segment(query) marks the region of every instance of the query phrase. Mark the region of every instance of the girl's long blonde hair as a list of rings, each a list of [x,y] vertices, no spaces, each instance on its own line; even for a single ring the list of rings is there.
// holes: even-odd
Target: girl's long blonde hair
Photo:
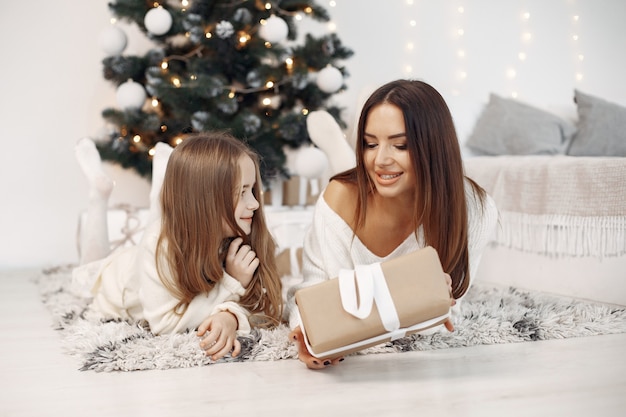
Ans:
[[[239,304],[253,313],[254,325],[265,327],[280,323],[283,307],[281,283],[275,260],[275,243],[267,227],[263,207],[258,155],[241,141],[224,132],[209,132],[195,135],[187,138],[175,148],[169,159],[161,191],[162,227],[156,250],[157,270],[164,285],[180,302],[176,311],[183,312],[195,296],[211,291],[224,274],[224,259],[230,238],[225,237],[224,228],[225,224],[252,247],[261,262]],[[245,154],[255,163],[257,179],[252,191],[260,204],[254,215],[251,233],[247,237],[235,221],[234,212],[240,194],[239,190],[241,178],[239,160]],[[171,279],[166,279],[165,266],[170,273]],[[158,259],[164,259],[166,264],[162,265]]]

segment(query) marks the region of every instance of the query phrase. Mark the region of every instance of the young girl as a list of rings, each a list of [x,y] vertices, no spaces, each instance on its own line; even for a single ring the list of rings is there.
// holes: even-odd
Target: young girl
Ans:
[[[118,318],[137,321],[145,320],[154,334],[166,334],[196,329],[207,355],[216,360],[231,352],[234,357],[241,351],[236,335],[248,332],[252,326],[268,326],[279,322],[282,315],[281,284],[275,261],[275,244],[266,226],[261,197],[261,183],[257,156],[241,142],[225,133],[206,133],[187,138],[172,151],[166,145],[158,146],[154,161],[152,198],[160,197],[160,207],[150,216],[156,219],[147,226],[139,245],[121,249],[108,255],[106,216],[107,203],[113,184],[103,171],[99,154],[93,142],[87,139],[80,140],[76,148],[77,158],[90,183],[90,199],[87,211],[87,233],[82,239],[81,266],[74,270],[74,281],[89,282],[93,299],[90,309],[103,318]],[[161,187],[161,175],[165,165],[164,160],[168,160]]]
[[[303,252],[303,283],[289,290],[288,312],[292,333],[290,337],[298,343],[299,357],[309,368],[318,369],[340,360],[320,362],[309,354],[304,346],[297,311],[292,298],[297,289],[339,276],[339,269],[354,269],[355,265],[382,262],[430,245],[438,251],[453,299],[458,300],[466,293],[476,272],[481,255],[497,222],[497,210],[493,201],[482,188],[464,175],[460,149],[452,117],[444,99],[433,87],[421,81],[398,80],[379,87],[366,101],[359,117],[356,150],[356,166],[333,177],[316,204],[312,226],[305,237]],[[312,138],[338,130],[323,126],[309,125],[306,121]],[[454,323],[447,321],[446,328],[452,332]],[[333,138],[323,138],[326,143]]]

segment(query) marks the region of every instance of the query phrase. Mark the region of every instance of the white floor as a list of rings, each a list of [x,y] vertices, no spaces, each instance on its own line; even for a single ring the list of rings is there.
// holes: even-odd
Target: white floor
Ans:
[[[419,416],[596,416],[626,416],[626,334],[607,336],[395,354],[375,355],[349,358],[339,366],[320,371],[308,371],[296,360],[287,361],[225,364],[188,369],[123,373],[78,372],[76,361],[60,352],[59,335],[51,327],[50,316],[39,300],[35,285],[28,281],[29,272],[0,272],[0,330],[2,337],[0,348],[0,416],[204,416]]]

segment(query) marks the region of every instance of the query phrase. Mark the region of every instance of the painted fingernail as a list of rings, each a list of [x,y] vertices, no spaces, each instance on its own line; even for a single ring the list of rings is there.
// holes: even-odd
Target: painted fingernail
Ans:
[[[339,362],[343,362],[345,359],[346,358],[341,358],[340,357]]]
[[[324,365],[327,366],[331,364],[331,361],[328,360],[324,362]]]
[[[315,361],[314,359],[313,364],[318,365],[319,365],[319,363],[316,359]]]

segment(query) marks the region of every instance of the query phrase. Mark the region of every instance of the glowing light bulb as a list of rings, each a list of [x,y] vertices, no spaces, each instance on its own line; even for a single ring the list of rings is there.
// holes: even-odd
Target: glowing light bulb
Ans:
[[[153,98],[151,102],[152,106],[154,107],[158,107],[159,103],[158,99],[154,98]]]
[[[526,59],[526,53],[522,52],[518,53],[518,59],[521,61],[525,61]]]
[[[248,39],[249,38],[245,35],[241,35],[239,38],[239,42],[241,45],[245,45],[247,43]]]
[[[517,74],[516,75],[516,70],[512,68],[509,68],[506,72],[506,74],[507,78],[512,79],[514,79],[515,78]]]
[[[274,86],[274,82],[272,81],[268,81],[265,86],[267,86],[265,87],[269,89],[272,88]]]
[[[142,140],[141,139],[140,135],[135,135],[132,140],[133,140],[134,143],[138,143]]]
[[[169,65],[167,61],[163,61],[161,64],[161,68],[164,70],[166,70],[167,69]]]
[[[179,78],[175,77],[173,77],[172,80],[171,79],[173,85],[178,88],[179,87],[181,86],[181,82]]]

